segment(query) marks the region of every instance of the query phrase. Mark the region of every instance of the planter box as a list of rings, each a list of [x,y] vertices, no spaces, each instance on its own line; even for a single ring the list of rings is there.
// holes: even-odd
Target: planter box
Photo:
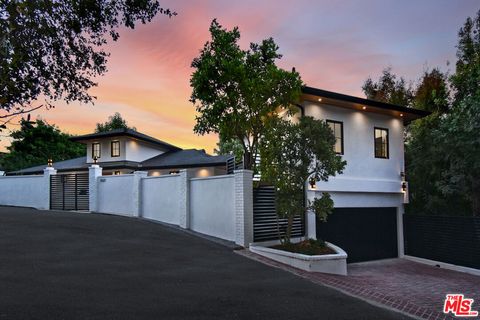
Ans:
[[[307,255],[275,249],[253,244],[250,245],[249,250],[252,252],[278,262],[300,269],[310,272],[319,272],[342,275],[347,275],[347,253],[340,248],[332,244],[327,242],[327,246],[334,250],[337,254],[315,255]]]

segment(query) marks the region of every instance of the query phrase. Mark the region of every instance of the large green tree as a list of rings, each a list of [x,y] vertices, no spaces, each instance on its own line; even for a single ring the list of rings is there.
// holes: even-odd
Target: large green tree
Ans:
[[[300,98],[302,82],[299,75],[295,70],[287,71],[278,67],[275,62],[282,57],[278,52],[278,47],[272,38],[265,39],[260,43],[251,43],[248,50],[241,49],[239,45],[240,33],[237,27],[230,30],[224,28],[214,19],[210,27],[211,40],[205,44],[198,57],[193,60],[192,65],[194,69],[190,82],[192,89],[191,100],[195,105],[198,113],[194,130],[197,134],[216,133],[227,141],[235,139],[241,143],[243,148],[244,165],[245,169],[255,169],[255,158],[258,154],[259,141],[266,119],[275,115],[280,108],[288,107],[291,103],[296,101]]]
[[[404,106],[408,106],[411,104],[413,96],[412,89],[407,83],[403,77],[397,78],[390,67],[384,69],[378,81],[374,81],[370,76],[363,84],[362,89],[368,99]]]
[[[127,121],[123,118],[119,112],[117,112],[110,116],[106,122],[102,123],[97,123],[96,125],[95,132],[105,132],[117,129],[129,129],[137,131],[135,127],[129,127]]]
[[[294,122],[277,117],[269,119],[262,136],[262,143],[260,148],[261,160],[261,179],[275,187],[276,192],[277,214],[288,219],[287,229],[283,235],[283,242],[290,242],[294,217],[305,214],[307,209],[313,210],[321,221],[325,221],[333,209],[333,202],[328,193],[323,193],[322,196],[309,203],[305,202],[304,194],[306,182],[311,179],[318,181],[327,181],[329,177],[341,173],[346,164],[334,151],[335,138],[330,128],[325,121],[304,116],[300,118],[298,122]]]
[[[444,145],[444,152],[440,155],[445,158],[448,164],[447,170],[443,172],[439,185],[444,195],[449,196],[457,194],[463,195],[469,200],[473,214],[480,217],[480,93],[480,10],[474,18],[468,18],[459,32],[456,69],[451,78],[451,82],[455,93],[453,107],[450,113],[442,119],[438,132],[438,138],[435,143]]]
[[[119,27],[124,26],[133,29],[137,22],[145,23],[151,20],[158,12],[171,16],[175,13],[161,7],[156,0],[90,0],[86,1],[50,0],[27,1],[23,0],[2,0],[0,4],[0,108],[3,112],[0,118],[4,118],[44,106],[51,107],[54,100],[63,99],[67,102],[78,101],[88,103],[94,100],[87,90],[96,85],[94,77],[105,73],[108,54],[104,47],[109,38],[115,41],[119,38]]]
[[[8,148],[9,153],[4,154],[1,160],[2,166],[7,172],[37,165],[47,164],[49,158],[55,162],[69,159],[85,155],[85,146],[79,143],[70,141],[71,135],[61,132],[59,128],[54,125],[49,124],[43,120],[37,120],[33,122],[27,120],[20,121],[20,129],[12,132],[11,136],[13,140]]]

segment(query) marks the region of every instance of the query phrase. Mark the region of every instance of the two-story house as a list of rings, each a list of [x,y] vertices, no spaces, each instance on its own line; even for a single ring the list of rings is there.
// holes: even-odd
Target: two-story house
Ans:
[[[402,219],[404,203],[408,202],[408,185],[405,180],[404,165],[404,127],[414,120],[428,115],[428,112],[337,93],[305,86],[302,91],[302,100],[299,105],[302,115],[309,116],[327,121],[336,137],[335,151],[348,163],[343,173],[331,178],[326,182],[310,182],[306,197],[311,200],[322,192],[328,192],[336,204],[334,211],[325,224],[317,221],[315,229],[312,225],[315,217],[308,217],[310,235],[330,241],[348,252],[350,262],[396,257],[403,254]]]
[[[91,164],[99,164],[103,169],[103,175],[110,175],[127,174],[136,171],[148,171],[148,175],[154,176],[175,173],[182,169],[191,168],[194,177],[202,177],[225,174],[227,170],[227,162],[231,160],[232,156],[214,156],[207,154],[204,150],[190,149],[186,150],[131,129],[119,129],[111,131],[77,136],[70,139],[86,145],[86,156],[54,163],[53,167],[60,173],[73,173],[86,172]],[[7,173],[13,175],[42,174],[46,164]]]

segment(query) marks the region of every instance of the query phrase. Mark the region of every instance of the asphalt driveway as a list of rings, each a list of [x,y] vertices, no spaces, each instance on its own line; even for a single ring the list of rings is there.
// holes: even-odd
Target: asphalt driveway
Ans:
[[[40,211],[22,208],[0,207],[0,319],[238,319],[406,319],[403,315],[379,308],[331,289],[300,278],[285,271],[270,267],[236,254],[229,248],[186,233],[143,220],[96,214]]]

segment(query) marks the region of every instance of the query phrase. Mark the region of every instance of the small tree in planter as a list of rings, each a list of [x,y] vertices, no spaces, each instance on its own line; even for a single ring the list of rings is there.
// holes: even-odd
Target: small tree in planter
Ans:
[[[285,234],[281,240],[284,245],[290,243],[294,217],[303,214],[308,210],[312,210],[321,220],[325,220],[333,208],[333,202],[328,193],[323,193],[322,197],[307,203],[304,198],[304,188],[308,180],[312,179],[326,181],[330,177],[342,172],[346,164],[334,151],[335,138],[330,128],[325,121],[315,119],[311,117],[301,117],[298,123],[279,118],[268,119],[260,147],[262,180],[273,185],[276,190],[277,214],[281,217],[287,218],[288,222]]]

